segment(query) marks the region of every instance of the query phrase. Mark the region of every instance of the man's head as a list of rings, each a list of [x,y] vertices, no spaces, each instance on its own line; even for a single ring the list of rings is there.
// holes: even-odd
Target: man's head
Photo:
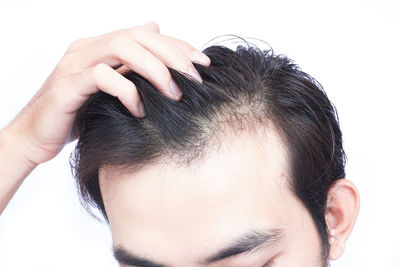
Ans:
[[[92,95],[78,113],[77,124],[80,136],[71,164],[83,202],[89,210],[92,204],[100,210],[111,228],[116,257],[123,266],[299,266],[326,267],[328,258],[334,259],[340,256],[357,216],[359,202],[357,190],[352,183],[344,179],[345,155],[342,146],[342,137],[335,109],[327,97],[321,85],[284,55],[274,55],[272,50],[262,51],[255,47],[238,46],[236,52],[224,46],[212,46],[202,51],[212,59],[210,67],[194,64],[203,79],[202,85],[185,74],[169,68],[174,79],[183,92],[183,98],[178,102],[168,99],[145,79],[131,70],[122,74],[136,85],[145,108],[146,118],[136,118],[114,97],[102,92]],[[146,258],[159,265],[146,263]],[[129,254],[137,254],[136,261]]]

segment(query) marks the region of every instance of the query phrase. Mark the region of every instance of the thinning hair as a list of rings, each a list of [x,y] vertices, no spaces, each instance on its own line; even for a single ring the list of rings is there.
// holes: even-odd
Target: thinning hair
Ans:
[[[346,157],[342,147],[342,135],[336,110],[320,83],[303,71],[290,59],[284,55],[275,55],[272,49],[262,50],[255,46],[237,46],[236,51],[222,45],[212,45],[202,51],[211,59],[210,67],[193,63],[203,80],[201,84],[188,75],[168,67],[171,75],[184,94],[180,101],[171,100],[154,87],[150,82],[132,70],[127,71],[122,75],[135,84],[144,105],[146,116],[142,118],[134,117],[117,98],[101,91],[92,95],[78,112],[76,122],[79,139],[70,159],[71,169],[76,180],[82,204],[90,212],[91,207],[98,208],[108,222],[99,186],[98,169],[105,166],[118,166],[122,169],[133,170],[152,163],[156,163],[168,157],[174,157],[174,163],[188,166],[197,160],[201,159],[210,143],[216,143],[217,138],[226,127],[234,129],[248,129],[272,122],[278,131],[289,153],[290,173],[290,189],[302,202],[310,213],[322,239],[324,258],[330,250],[325,215],[328,191],[333,182],[346,176],[344,170]]]

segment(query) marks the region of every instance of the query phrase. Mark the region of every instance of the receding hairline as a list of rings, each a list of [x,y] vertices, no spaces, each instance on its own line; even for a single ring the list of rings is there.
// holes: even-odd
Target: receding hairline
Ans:
[[[181,161],[180,154],[176,154],[174,150],[171,150],[158,157],[143,163],[135,164],[116,165],[108,164],[102,165],[99,169],[99,179],[100,177],[100,173],[104,173],[101,178],[110,179],[115,179],[119,177],[136,174],[147,169],[165,166],[175,168],[196,168],[202,166],[207,159],[214,153],[221,153],[224,148],[234,146],[238,142],[244,142],[249,140],[259,145],[253,146],[263,150],[269,149],[268,142],[273,138],[278,141],[279,144],[283,151],[287,167],[285,175],[289,177],[291,168],[290,163],[290,152],[284,137],[271,119],[266,119],[263,124],[258,123],[257,125],[253,123],[246,126],[246,128],[234,128],[230,127],[232,124],[223,130],[218,132],[206,143],[202,144],[201,155],[194,160],[189,162]]]

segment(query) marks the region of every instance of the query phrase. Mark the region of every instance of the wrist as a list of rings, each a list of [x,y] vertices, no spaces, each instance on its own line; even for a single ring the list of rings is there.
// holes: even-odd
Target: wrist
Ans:
[[[17,133],[11,132],[13,131],[9,128],[6,127],[0,130],[0,157],[2,168],[2,172],[6,172],[6,173],[10,178],[14,178],[18,180],[23,180],[38,164],[31,161],[26,157],[23,150],[23,146],[21,141],[18,137]]]
[[[37,165],[27,159],[24,155],[23,151],[23,147],[18,141],[18,136],[14,135],[12,132],[5,128],[0,131],[0,215],[1,215],[6,206],[25,179],[30,173]]]

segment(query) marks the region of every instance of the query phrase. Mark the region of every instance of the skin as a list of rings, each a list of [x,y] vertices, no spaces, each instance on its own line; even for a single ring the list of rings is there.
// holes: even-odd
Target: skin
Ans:
[[[233,134],[225,138],[221,150],[209,151],[205,160],[188,167],[178,167],[167,161],[156,165],[150,166],[130,174],[120,173],[116,167],[104,167],[99,171],[100,186],[115,246],[122,246],[131,253],[168,266],[182,266],[243,267],[247,266],[290,267],[318,267],[327,266],[327,259],[321,259],[322,247],[317,230],[309,213],[299,199],[288,189],[288,162],[283,143],[274,128],[269,128],[263,135],[256,138],[245,133]],[[204,265],[197,263],[213,252],[231,243],[242,234],[250,230],[263,228],[282,229],[283,234],[279,242],[273,246],[231,257],[209,265]],[[336,243],[343,243],[350,233],[343,233],[343,224],[348,232],[352,228],[357,210],[357,191],[351,183],[342,179],[332,188],[331,193],[343,200],[330,200],[330,210],[327,214],[334,229],[341,229],[341,233],[335,232]],[[334,259],[343,252],[333,242],[330,259]],[[346,204],[343,199],[354,205]],[[351,219],[344,222],[344,217]],[[340,188],[341,194],[335,192]]]
[[[129,250],[158,261],[175,266],[198,266],[196,261],[232,241],[237,235],[255,227],[282,227],[283,234],[278,244],[255,254],[249,254],[216,263],[212,266],[307,266],[323,266],[320,260],[320,244],[315,226],[300,201],[287,191],[287,164],[282,144],[273,129],[269,129],[268,134],[264,134],[264,148],[253,138],[239,138],[240,142],[236,142],[236,137],[226,138],[222,152],[210,151],[206,160],[189,168],[176,168],[172,164],[151,166],[131,175],[119,175],[118,170],[111,167],[100,170],[100,183],[115,244],[122,244]],[[145,24],[75,41],[70,46],[41,88],[21,111],[7,126],[0,130],[0,214],[28,175],[40,164],[51,160],[69,143],[78,138],[73,126],[77,111],[90,95],[100,90],[117,97],[135,116],[142,117],[139,106],[141,101],[134,84],[119,74],[129,68],[148,79],[158,90],[178,102],[181,97],[180,91],[171,92],[172,79],[166,66],[197,76],[192,61],[208,66],[211,60],[185,41],[161,34],[158,24],[152,21]],[[326,217],[331,238],[330,259],[337,259],[343,252],[345,243],[353,228],[359,209],[358,191],[350,181],[341,179],[331,187]],[[265,265],[272,258],[274,263]]]

